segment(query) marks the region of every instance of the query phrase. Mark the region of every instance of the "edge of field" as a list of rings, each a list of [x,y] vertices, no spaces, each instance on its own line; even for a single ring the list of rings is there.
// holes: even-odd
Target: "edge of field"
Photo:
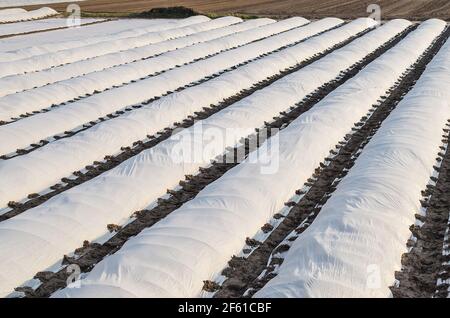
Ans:
[[[196,4],[194,0],[186,5],[186,1],[182,1],[174,2],[174,6],[163,6],[156,4],[143,5],[132,1],[126,4],[117,5],[117,0],[103,0],[99,1],[99,5],[93,5],[90,0],[83,2],[77,2],[76,4],[80,5],[82,17],[97,18],[159,18],[154,16],[143,17],[138,15],[151,9],[157,8],[168,7],[173,8],[177,6],[192,10],[197,14],[205,15],[211,18],[216,18],[224,16],[234,16],[246,19],[251,19],[265,17],[276,19],[283,19],[295,16],[301,16],[305,18],[314,20],[332,16],[347,20],[354,19],[360,17],[366,17],[370,14],[360,10],[346,9],[339,10],[335,9],[329,9],[318,11],[306,8],[287,12],[284,10],[275,8],[269,9],[257,4],[251,5],[243,5],[241,9],[237,8],[232,9],[218,5],[214,8],[206,7]],[[395,10],[388,11],[383,14],[383,20],[390,20],[400,18],[407,19],[411,21],[422,21],[431,18],[438,18],[450,22],[450,15],[446,10],[439,12],[433,12],[433,14],[420,14],[408,13]],[[67,15],[66,9],[70,2],[57,3],[45,5],[54,9],[63,15]],[[38,9],[44,5],[31,5],[29,6],[20,6],[28,10]],[[176,14],[160,16],[162,18],[183,18]]]

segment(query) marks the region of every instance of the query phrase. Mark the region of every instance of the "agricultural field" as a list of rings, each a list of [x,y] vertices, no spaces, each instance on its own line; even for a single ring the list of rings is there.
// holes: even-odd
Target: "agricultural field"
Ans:
[[[231,14],[260,15],[282,17],[296,15],[311,18],[337,17],[347,19],[352,19],[363,16],[367,16],[367,9],[370,4],[379,5],[383,11],[383,18],[388,19],[403,18],[413,20],[423,20],[431,18],[438,18],[450,21],[450,2],[446,0],[213,0],[125,0],[84,0],[76,3],[81,6],[83,12],[92,13],[108,13],[123,14],[140,12],[154,8],[173,6],[183,6],[192,8],[200,13]],[[64,11],[67,5],[63,0],[49,0],[0,0],[0,4],[4,1],[18,2],[17,1],[33,3],[39,1],[45,2],[55,10]],[[41,7],[34,5],[26,8],[35,9]]]
[[[124,297],[211,298],[407,297],[450,298],[450,149],[450,24],[437,18],[416,22],[398,18],[381,22],[365,17],[344,20],[337,17],[312,19],[296,16],[285,19],[193,16],[182,19],[119,19],[85,18],[74,29],[50,7],[36,13],[27,9],[0,9],[0,118],[0,296],[9,298]]]

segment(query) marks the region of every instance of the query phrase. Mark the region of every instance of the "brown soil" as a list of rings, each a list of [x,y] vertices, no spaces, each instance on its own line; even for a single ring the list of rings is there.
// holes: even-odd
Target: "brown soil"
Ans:
[[[366,11],[368,5],[373,3],[380,5],[383,19],[404,18],[421,20],[435,17],[450,20],[450,2],[446,0],[333,0],[214,0],[130,0],[126,1],[120,0],[90,0],[78,3],[84,12],[124,12],[128,13],[145,11],[157,7],[185,6],[204,13],[215,13],[222,14],[237,13],[261,15],[282,16],[300,15],[309,18],[316,18],[330,16],[345,18],[352,18],[369,15]],[[48,6],[60,11],[65,11],[67,4],[52,4]],[[31,6],[35,8],[40,6]]]
[[[450,266],[445,264],[450,262],[450,255],[444,255],[443,251],[445,232],[448,226],[448,222],[450,209],[450,147],[447,147],[446,154],[441,147],[437,160],[442,162],[440,167],[434,167],[439,174],[436,184],[434,186],[430,185],[422,192],[423,197],[422,206],[426,208],[426,216],[416,215],[417,219],[424,223],[422,226],[412,226],[411,231],[417,239],[416,243],[410,240],[407,244],[412,248],[409,253],[405,253],[402,257],[402,270],[396,273],[396,277],[399,282],[399,286],[391,287],[394,297],[420,298],[440,297],[445,298],[449,296],[449,284],[444,284],[437,286],[438,277],[444,280],[450,279],[449,272]],[[450,119],[446,127],[443,137],[447,144],[450,137],[449,133]]]

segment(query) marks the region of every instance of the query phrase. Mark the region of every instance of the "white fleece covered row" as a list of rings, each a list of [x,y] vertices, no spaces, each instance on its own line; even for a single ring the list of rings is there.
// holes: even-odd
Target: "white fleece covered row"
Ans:
[[[172,51],[152,58],[110,68],[97,72],[51,84],[46,86],[16,94],[6,96],[0,99],[0,120],[32,111],[38,110],[82,96],[105,90],[114,86],[120,86],[126,83],[142,79],[156,73],[180,66],[222,51],[237,47],[282,32],[292,29],[293,32],[279,35],[285,39],[294,39],[294,35],[308,34],[324,27],[335,26],[336,20],[332,19],[299,30],[295,29],[307,23],[304,18],[293,18],[287,20],[232,34],[202,43]],[[153,78],[138,82],[143,85]],[[135,87],[137,83],[127,87]],[[31,105],[28,100],[34,100]],[[96,98],[104,95],[100,94]],[[142,93],[136,96],[140,97]],[[248,26],[247,22],[244,27]]]
[[[58,12],[48,7],[45,7],[31,11],[27,11],[22,9],[9,9],[0,11],[0,23],[18,22],[22,21],[26,21],[45,18],[51,16],[57,15]],[[24,10],[22,11],[12,11],[10,10]],[[4,11],[10,11],[8,12],[2,12]]]
[[[32,56],[45,54],[107,41],[111,41],[138,36],[146,33],[167,30],[171,29],[209,21],[210,19],[204,16],[195,16],[180,20],[171,19],[121,19],[81,28],[70,28],[62,30],[51,31],[44,34],[38,33],[24,36],[5,39],[0,39],[0,62],[14,61],[27,58]]]
[[[2,43],[2,40],[11,39],[13,35],[20,35],[20,37],[36,34],[55,31],[55,29],[61,29],[59,30],[67,29],[67,20],[63,18],[54,17],[56,18],[48,18],[35,21],[28,21],[17,23],[13,23],[5,24],[1,25],[0,32],[0,37],[5,36],[9,37],[0,40],[0,50],[2,50],[6,44]],[[94,23],[106,23],[106,20],[102,19],[92,18],[84,18],[80,20],[80,26],[86,27],[88,25]],[[25,42],[27,40],[21,39]]]
[[[250,61],[286,45],[293,44],[300,40],[326,30],[340,23],[341,19],[327,19],[299,28],[259,41],[233,49],[232,48],[292,27],[297,24],[303,24],[302,19],[290,19],[229,36],[225,38],[199,44],[194,47],[187,48],[167,53],[154,59],[157,63],[152,66],[165,68],[216,52],[231,49],[215,56],[170,70],[158,75],[117,88],[103,92],[73,103],[27,118],[0,127],[0,153],[8,153],[27,146],[31,143],[80,126],[105,115],[148,100],[228,69],[241,63]],[[345,39],[352,32],[366,28],[366,24],[362,20],[357,20],[344,28],[340,34],[341,39]],[[95,83],[100,85],[108,81],[103,77],[99,77]],[[94,83],[89,82],[80,87],[88,89],[90,84],[94,87]],[[66,92],[71,92],[74,87],[66,88]],[[143,69],[135,69],[136,73]],[[122,77],[128,75],[120,73]],[[115,76],[109,77],[112,81]]]
[[[175,39],[129,49],[124,49],[121,47],[119,51],[80,61],[51,68],[43,71],[26,74],[14,75],[0,78],[0,97],[10,94],[80,76],[119,65],[126,64],[151,57],[158,54],[190,46],[199,43],[208,41],[261,26],[270,24],[275,22],[275,20],[269,19],[256,19],[226,27],[218,27],[218,24],[223,24],[223,21],[216,20],[182,28],[177,30],[180,36],[184,32],[186,36],[181,37],[175,36]],[[229,25],[237,21],[228,20]]]
[[[259,297],[392,297],[389,287],[393,285],[395,278],[393,273],[401,269],[401,255],[407,251],[406,243],[411,235],[409,228],[415,221],[415,213],[420,214],[421,190],[425,189],[433,170],[446,122],[450,117],[450,40],[442,49],[429,65],[421,78],[384,122],[379,130],[366,147],[347,176],[342,180],[311,226],[294,242],[278,272],[277,276],[254,296]]]
[[[74,249],[85,239],[92,240],[99,237],[105,233],[105,225],[111,222],[120,224],[126,221],[132,211],[143,208],[163,194],[165,189],[174,187],[186,173],[192,173],[211,159],[223,152],[225,147],[234,145],[238,139],[251,133],[255,128],[263,125],[264,121],[293,105],[317,87],[312,87],[309,92],[305,92],[302,86],[297,86],[297,77],[293,74],[280,80],[268,87],[235,104],[148,150],[143,152],[96,178],[62,193],[36,208],[31,209],[16,217],[0,223],[0,255],[5,256],[0,261],[0,269],[9,270],[0,277],[0,294],[9,286],[22,282],[35,271],[49,266],[60,258],[62,254]],[[211,148],[200,157],[191,162],[188,157],[189,153],[183,153],[181,148],[191,146],[190,137],[194,138],[194,142],[197,148],[206,140],[212,139]],[[26,247],[31,231],[37,236],[33,240],[31,252]],[[218,129],[222,134],[226,129],[231,129],[223,139],[213,139]],[[37,245],[43,245],[38,254],[32,254],[38,251]],[[27,255],[22,266],[20,261]],[[19,228],[26,226],[25,231]],[[88,223],[86,215],[90,215]],[[271,104],[276,100],[280,102]]]
[[[14,14],[22,14],[28,12],[25,9],[21,8],[14,8],[10,9],[4,9],[0,10],[0,17],[13,15]]]
[[[28,194],[42,191],[75,171],[79,170],[95,161],[101,161],[105,156],[117,153],[122,146],[130,145],[135,141],[143,139],[148,135],[152,135],[166,127],[210,105],[215,104],[263,80],[297,64],[316,53],[324,45],[317,45],[318,42],[325,43],[330,40],[329,46],[340,38],[333,35],[341,31],[338,29],[268,56],[197,86],[172,94],[142,108],[119,117],[99,124],[70,138],[61,139],[28,154],[0,162],[0,206],[12,200],[17,201],[25,198]],[[301,71],[301,81],[311,85],[308,91],[333,79],[340,73],[412,24],[405,20],[394,20],[367,34],[341,49],[337,50]],[[14,194],[10,189],[15,189]]]
[[[252,237],[274,214],[280,210],[297,189],[303,185],[337,142],[341,140],[352,127],[419,56],[443,28],[444,23],[427,22],[424,26],[410,35],[395,47],[370,64],[358,74],[294,121],[284,130],[279,133],[279,148],[274,148],[267,156],[257,157],[257,152],[252,153],[248,159],[205,188],[193,199],[156,224],[130,239],[119,251],[100,262],[81,282],[81,288],[67,288],[54,294],[59,297],[196,297],[200,295],[203,281],[215,277],[226,265],[231,256],[239,253],[247,237]],[[263,97],[271,99],[266,104],[277,104],[293,92],[286,88],[280,93]],[[271,163],[278,162],[278,168],[268,173],[261,173]],[[267,141],[262,147],[266,149]]]
[[[144,208],[163,194],[167,188],[173,188],[186,173],[192,173],[216,156],[224,151],[225,147],[234,145],[239,138],[247,135],[275,115],[291,106],[317,87],[313,87],[307,92],[298,84],[295,73],[280,80],[268,87],[196,124],[152,148],[141,153],[98,177],[62,193],[54,197],[38,207],[29,210],[13,218],[0,223],[0,295],[7,293],[15,286],[21,284],[37,271],[44,269],[59,260],[62,255],[71,251],[81,244],[83,240],[92,240],[104,234],[106,224],[111,223],[121,224],[126,221],[132,212]],[[187,138],[192,137],[196,146],[216,135],[218,129],[221,133],[230,128],[222,143],[220,138],[212,139],[211,148],[198,160],[189,162],[187,153],[181,153],[184,146],[189,148],[192,144]],[[368,25],[366,20],[364,26],[346,25],[343,33],[350,37],[352,28],[355,34]],[[186,163],[179,162],[177,158],[186,160]]]
[[[399,78],[443,29],[446,23],[428,22],[398,45],[370,64],[354,77],[325,98],[309,111],[300,116],[279,134],[279,148],[260,158],[254,153],[245,161],[205,188],[193,199],[161,221],[132,238],[115,254],[106,258],[95,267],[82,282],[81,288],[67,288],[54,295],[59,297],[196,297],[200,294],[204,280],[213,278],[224,268],[231,256],[239,253],[247,237],[251,237],[283,207],[285,202],[305,183],[333,147],[350,131],[353,126]],[[278,168],[270,173],[262,173],[263,169],[276,161]],[[270,99],[273,104],[286,97],[279,93]],[[267,148],[267,141],[261,148]]]
[[[242,22],[242,19],[235,17],[224,17],[198,24],[190,25],[189,28],[178,28],[162,31],[148,33],[134,37],[96,43],[85,46],[35,56],[23,59],[12,61],[0,62],[0,77],[44,70],[49,68],[95,57],[111,53],[143,46],[164,41],[170,39],[177,38],[203,31],[223,27],[237,23]]]

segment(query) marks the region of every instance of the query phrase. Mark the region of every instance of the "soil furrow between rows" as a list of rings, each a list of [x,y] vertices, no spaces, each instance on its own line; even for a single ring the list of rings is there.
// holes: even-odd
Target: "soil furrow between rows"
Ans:
[[[410,228],[413,237],[406,243],[410,251],[402,256],[402,270],[396,273],[397,285],[390,288],[395,298],[412,298],[448,297],[450,285],[447,283],[450,278],[450,256],[446,239],[446,232],[448,236],[450,204],[450,150],[448,146],[450,135],[450,118],[443,134],[443,144],[436,159],[437,163],[433,168],[438,177],[431,177],[428,185],[422,192],[423,198],[421,202],[425,214],[416,214],[417,223]]]

